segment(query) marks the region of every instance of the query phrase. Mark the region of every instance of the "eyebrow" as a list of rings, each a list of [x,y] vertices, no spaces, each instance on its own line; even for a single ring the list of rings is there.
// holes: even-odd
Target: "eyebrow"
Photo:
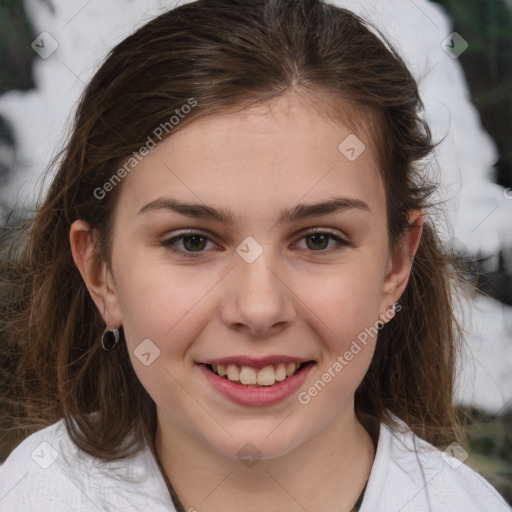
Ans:
[[[278,222],[279,225],[291,223],[308,218],[313,217],[332,214],[353,209],[370,212],[372,211],[366,202],[356,198],[340,197],[336,197],[323,202],[311,204],[300,203],[289,209],[281,210]],[[226,209],[216,209],[210,206],[202,204],[184,202],[173,198],[158,198],[142,207],[138,215],[153,211],[162,210],[169,210],[187,217],[205,219],[213,219],[231,226],[236,224],[237,217],[230,211]]]

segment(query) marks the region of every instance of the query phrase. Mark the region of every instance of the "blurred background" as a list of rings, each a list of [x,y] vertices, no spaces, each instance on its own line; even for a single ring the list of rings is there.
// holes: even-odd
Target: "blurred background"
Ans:
[[[444,211],[432,217],[443,236],[447,248],[459,256],[477,289],[468,291],[471,300],[460,308],[459,314],[466,329],[467,350],[459,362],[457,405],[462,415],[470,417],[467,464],[488,479],[512,505],[512,105],[512,0],[331,0],[335,4],[350,8],[376,25],[398,49],[418,80],[427,118],[436,140],[443,140],[428,167],[441,181],[440,197],[444,202]],[[16,225],[25,217],[47,185],[41,178],[52,158],[64,144],[75,104],[85,85],[113,46],[147,21],[178,3],[151,0],[0,0],[0,224],[5,228]],[[0,231],[0,253],[6,230]]]

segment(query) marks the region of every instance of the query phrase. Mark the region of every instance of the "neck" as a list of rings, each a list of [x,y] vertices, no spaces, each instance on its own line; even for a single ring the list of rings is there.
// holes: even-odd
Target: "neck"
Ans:
[[[339,415],[318,435],[291,451],[277,458],[259,460],[254,465],[246,466],[237,459],[225,456],[170,422],[158,415],[154,452],[175,503],[180,503],[183,511],[196,510],[203,512],[225,512],[266,510],[276,512],[283,510],[297,510],[350,511],[364,488],[370,474],[378,439],[378,428],[370,423],[360,424],[352,409],[351,414]]]

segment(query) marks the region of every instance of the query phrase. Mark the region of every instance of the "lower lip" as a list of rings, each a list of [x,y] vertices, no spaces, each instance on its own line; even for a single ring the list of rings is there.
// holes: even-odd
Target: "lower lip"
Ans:
[[[298,370],[298,372],[292,376],[271,386],[252,386],[230,381],[212,372],[203,364],[198,365],[200,369],[211,384],[218,392],[238,404],[250,406],[268,406],[279,402],[287,398],[300,388],[309,372],[315,363],[309,362]]]

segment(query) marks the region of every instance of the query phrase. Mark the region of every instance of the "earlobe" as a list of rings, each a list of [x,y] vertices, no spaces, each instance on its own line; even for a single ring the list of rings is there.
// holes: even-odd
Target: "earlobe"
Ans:
[[[90,231],[87,223],[81,220],[77,220],[72,225],[70,231],[70,241],[71,249],[74,261],[91,296],[104,320],[106,325],[111,328],[119,327],[122,323],[116,292],[112,277],[106,262],[99,260],[95,248],[95,240],[93,235]]]
[[[387,269],[383,287],[382,302],[381,308],[384,310],[399,301],[407,285],[410,275],[414,258],[420,243],[423,227],[423,210],[414,210],[409,213],[409,226],[395,246],[393,252],[389,257]],[[381,310],[381,314],[384,314]]]

